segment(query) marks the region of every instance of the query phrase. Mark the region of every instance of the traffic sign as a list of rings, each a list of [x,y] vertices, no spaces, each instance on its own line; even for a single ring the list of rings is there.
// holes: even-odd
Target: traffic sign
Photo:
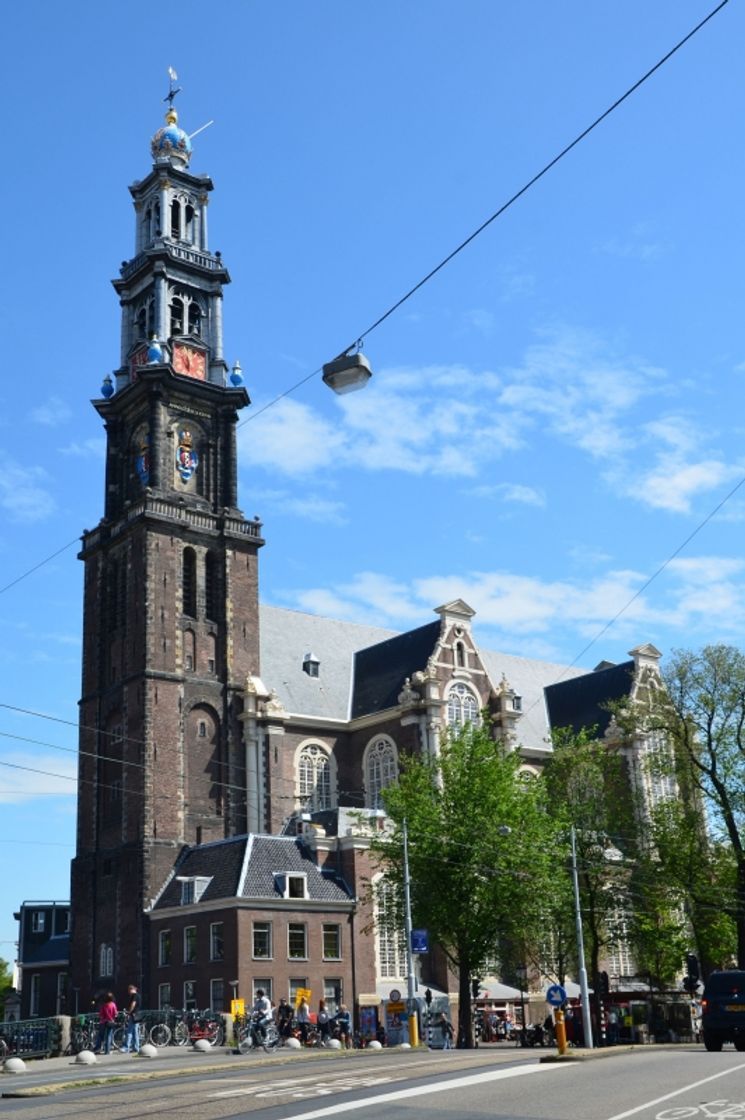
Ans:
[[[411,934],[411,948],[413,953],[426,953],[429,951],[428,940],[428,931],[425,929],[412,929]]]
[[[546,1000],[552,1007],[560,1007],[567,1001],[567,993],[563,986],[559,984],[554,984],[549,987],[546,992]]]

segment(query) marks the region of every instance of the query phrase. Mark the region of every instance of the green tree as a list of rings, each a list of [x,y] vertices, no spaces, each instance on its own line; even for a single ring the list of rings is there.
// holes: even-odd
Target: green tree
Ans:
[[[713,645],[698,651],[676,651],[663,671],[664,689],[653,692],[646,698],[641,715],[645,726],[663,734],[673,750],[675,771],[700,857],[697,867],[690,869],[689,886],[693,907],[692,920],[697,920],[699,932],[706,926],[702,915],[708,908],[728,917],[735,926],[737,966],[745,969],[745,655],[733,646]],[[658,821],[658,840],[667,839]],[[664,856],[669,859],[673,854],[668,843]],[[668,825],[668,839],[675,831]],[[672,865],[681,867],[677,858]]]
[[[556,862],[556,829],[547,808],[542,779],[526,780],[520,773],[520,756],[493,737],[490,726],[467,727],[444,737],[438,759],[406,758],[398,783],[383,793],[391,829],[373,844],[388,879],[403,891],[403,821],[408,829],[412,916],[415,925],[428,929],[431,941],[441,946],[459,979],[459,1037],[468,1048],[474,1045],[471,1005],[471,983],[493,960],[513,953],[515,945],[535,944],[540,934],[542,902],[551,892]]]
[[[0,958],[0,1019],[2,1019],[4,1010],[5,998],[12,992],[12,970],[10,965],[4,959]]]
[[[595,728],[575,732],[570,729],[558,729],[553,736],[553,753],[546,766],[546,783],[554,810],[565,831],[575,830],[580,903],[589,974],[596,990],[602,954],[619,938],[621,925],[625,921],[630,905],[628,890],[630,867],[625,857],[629,852],[629,839],[633,838],[634,814],[631,790],[622,758],[618,751],[597,739]]]

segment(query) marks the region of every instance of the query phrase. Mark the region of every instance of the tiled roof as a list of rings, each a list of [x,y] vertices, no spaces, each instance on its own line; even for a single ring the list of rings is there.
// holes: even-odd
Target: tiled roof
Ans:
[[[340,878],[320,870],[306,845],[296,838],[261,835],[254,835],[251,840],[247,871],[241,897],[251,899],[276,899],[282,896],[282,885],[277,881],[276,873],[305,874],[307,881],[308,899],[332,902],[349,902],[351,896]]]
[[[309,899],[330,902],[349,902],[352,896],[339,877],[320,870],[308,848],[296,837],[243,835],[229,839],[185,848],[176,863],[172,877],[155,903],[156,910],[180,906],[182,898],[182,879],[205,878],[211,880],[199,900],[205,903],[231,898],[263,900],[282,898],[282,885],[275,877],[277,873],[305,874]]]
[[[155,909],[181,905],[182,889],[181,878],[210,878],[209,884],[201,897],[201,901],[207,902],[236,895],[238,888],[247,839],[246,835],[183,849],[174,867],[174,874],[157,900]]]
[[[546,697],[551,724],[554,729],[569,727],[576,733],[583,729],[597,728],[598,735],[602,736],[610,723],[611,715],[606,706],[611,702],[620,700],[629,695],[633,682],[634,660],[599,669],[573,679],[554,684],[546,689]]]

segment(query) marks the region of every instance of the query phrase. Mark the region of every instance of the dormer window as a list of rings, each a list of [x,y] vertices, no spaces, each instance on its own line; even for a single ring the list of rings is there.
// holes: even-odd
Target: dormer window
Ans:
[[[307,876],[303,873],[296,873],[286,872],[284,873],[275,873],[275,880],[283,898],[290,899],[308,899],[307,880]]]
[[[310,677],[318,678],[320,669],[320,661],[313,653],[309,652],[304,656],[302,668],[304,672]]]
[[[522,712],[522,695],[514,694],[512,698],[512,706],[514,711],[518,712]]]
[[[211,881],[210,877],[197,876],[188,878],[181,878],[181,905],[190,905],[199,902],[208,886]]]

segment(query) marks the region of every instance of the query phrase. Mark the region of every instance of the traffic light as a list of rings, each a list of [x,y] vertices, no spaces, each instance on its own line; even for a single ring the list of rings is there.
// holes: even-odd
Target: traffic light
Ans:
[[[604,998],[609,995],[610,987],[609,976],[606,970],[599,973],[598,980],[598,987],[600,996]]]
[[[683,980],[683,987],[685,991],[692,995],[693,995],[697,992],[699,984],[698,979],[690,975],[686,975]]]
[[[428,1009],[431,1005],[433,997],[431,990],[428,987],[425,991],[424,996]]]
[[[471,989],[472,997],[474,1000],[478,999],[481,982],[481,978],[473,978],[471,982]]]
[[[690,953],[686,955],[686,965],[688,976],[691,981],[697,982],[700,978],[699,962],[695,954]]]

